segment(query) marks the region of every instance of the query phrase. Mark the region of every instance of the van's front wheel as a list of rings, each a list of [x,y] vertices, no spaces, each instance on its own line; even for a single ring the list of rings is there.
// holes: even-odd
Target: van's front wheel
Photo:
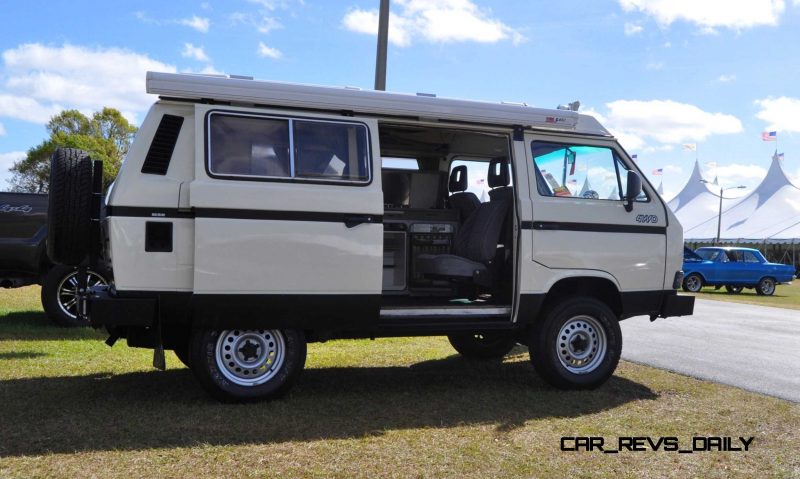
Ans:
[[[196,331],[192,336],[190,347],[192,370],[203,387],[218,400],[229,402],[238,402],[271,399],[279,397],[286,393],[304,367],[306,356],[306,342],[302,332],[294,330],[263,330],[212,330]]]
[[[619,361],[622,348],[622,338],[617,316],[603,303],[593,298],[581,297],[569,300],[550,309],[541,317],[532,329],[529,342],[531,360],[535,369],[545,381],[556,387],[564,389],[590,389],[600,386],[612,375]]]

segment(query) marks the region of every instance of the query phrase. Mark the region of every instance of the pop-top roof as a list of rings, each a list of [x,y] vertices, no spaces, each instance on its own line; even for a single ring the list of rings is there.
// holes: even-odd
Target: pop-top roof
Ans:
[[[148,72],[146,79],[146,92],[169,98],[208,100],[248,105],[253,104],[332,111],[351,111],[355,113],[491,124],[582,133],[591,135],[612,136],[594,117],[567,110],[537,108],[525,105],[440,98],[428,95],[407,94],[339,87],[329,87],[266,81],[220,76]]]

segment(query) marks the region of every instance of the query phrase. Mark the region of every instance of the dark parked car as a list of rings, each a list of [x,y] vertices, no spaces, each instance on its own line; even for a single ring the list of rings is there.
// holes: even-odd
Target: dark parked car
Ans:
[[[749,248],[723,247],[704,247],[696,250],[693,256],[684,251],[684,275],[683,290],[697,293],[703,286],[710,286],[725,287],[728,292],[733,294],[740,293],[743,288],[755,288],[758,295],[771,295],[775,292],[776,284],[783,284],[791,282],[795,276],[795,270],[793,266],[768,262],[758,250]]]
[[[58,325],[71,326],[84,324],[76,316],[77,300],[77,276],[75,268],[59,265],[54,265],[46,254],[48,196],[44,194],[10,193],[0,192],[0,287],[12,288],[35,284],[42,284],[41,300],[48,317]],[[108,276],[106,272],[89,270],[89,285],[106,284]]]

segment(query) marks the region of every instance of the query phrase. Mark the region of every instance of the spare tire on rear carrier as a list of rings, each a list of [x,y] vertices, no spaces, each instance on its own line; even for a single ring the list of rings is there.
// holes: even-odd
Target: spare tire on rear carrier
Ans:
[[[51,157],[51,167],[48,206],[48,221],[47,254],[54,263],[70,266],[79,266],[87,259],[94,242],[92,231],[92,217],[95,213],[99,218],[99,203],[97,211],[93,211],[93,189],[100,193],[102,189],[102,163],[91,159],[87,153],[79,149],[67,148],[58,148]]]

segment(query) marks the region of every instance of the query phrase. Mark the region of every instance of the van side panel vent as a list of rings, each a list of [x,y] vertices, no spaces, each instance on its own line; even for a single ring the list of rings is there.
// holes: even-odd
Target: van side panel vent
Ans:
[[[184,121],[184,117],[171,115],[164,115],[161,120],[150,147],[141,170],[141,173],[162,175],[166,175],[173,152],[175,148],[178,136]]]

